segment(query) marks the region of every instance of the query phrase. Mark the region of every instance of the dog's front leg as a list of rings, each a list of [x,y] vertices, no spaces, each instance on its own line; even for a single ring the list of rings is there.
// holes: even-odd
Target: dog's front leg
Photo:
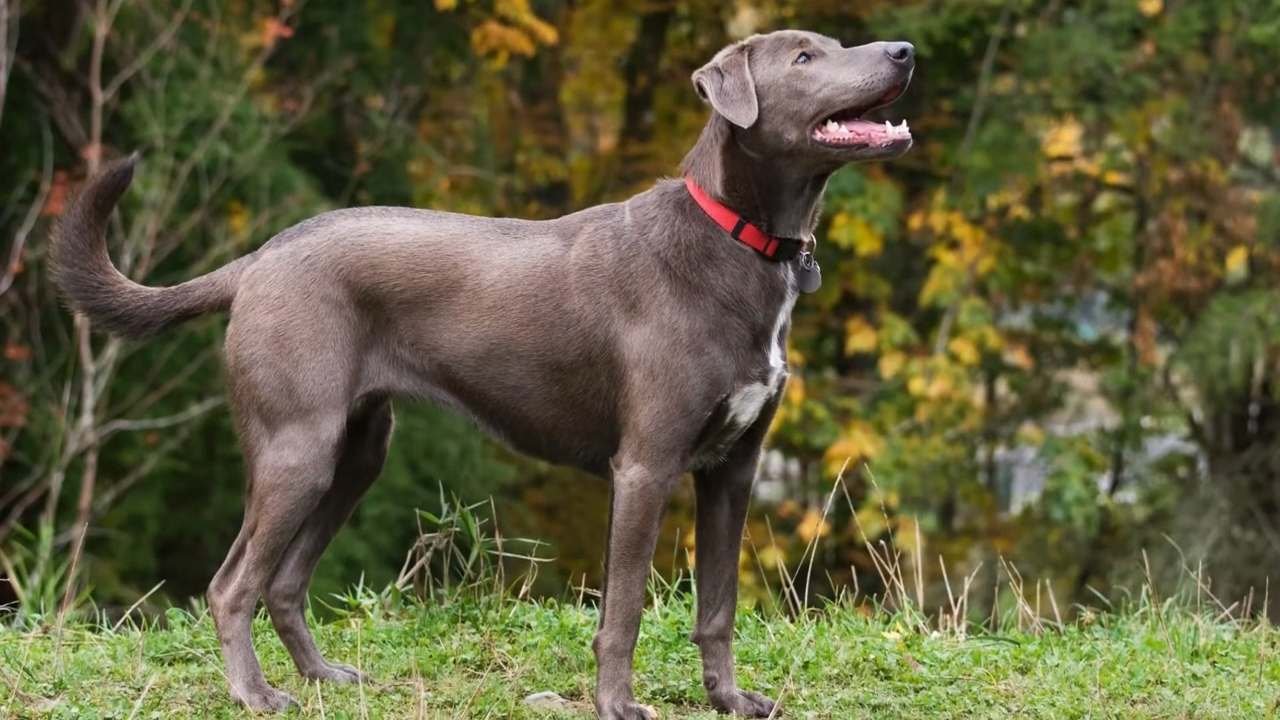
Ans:
[[[615,464],[612,482],[608,543],[606,551],[605,586],[599,629],[593,643],[597,664],[597,684],[596,707],[599,718],[610,720],[651,720],[657,716],[650,708],[636,703],[632,687],[633,656],[646,593],[646,586],[662,517],[668,500],[681,474],[681,469],[667,458],[655,462],[628,459],[623,454]]]
[[[720,711],[746,717],[767,717],[774,711],[774,702],[761,694],[737,689],[732,646],[737,597],[739,560],[744,524],[753,483],[761,452],[762,428],[759,433],[749,432],[720,465],[695,473],[696,507],[696,557],[695,570],[698,602],[696,627],[691,639],[699,646],[702,656],[704,686],[711,704]]]

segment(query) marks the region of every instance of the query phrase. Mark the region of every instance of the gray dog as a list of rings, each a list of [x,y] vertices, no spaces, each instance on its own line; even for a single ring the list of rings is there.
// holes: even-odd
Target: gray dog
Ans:
[[[117,162],[88,184],[52,235],[53,277],[75,308],[109,331],[141,338],[203,313],[230,310],[225,349],[232,406],[249,471],[243,527],[207,591],[233,698],[255,710],[284,710],[293,700],[266,682],[251,643],[251,620],[260,596],[301,675],[310,678],[352,682],[359,672],[323,658],[304,620],[304,601],[312,573],[323,551],[381,469],[392,430],[392,397],[426,398],[454,407],[523,453],[609,477],[612,488],[603,603],[593,648],[597,661],[596,710],[601,718],[653,718],[632,696],[632,662],[657,533],[667,500],[684,473],[692,470],[696,489],[696,630],[707,696],[719,710],[757,718],[774,712],[773,701],[735,685],[732,645],[741,534],[764,436],[787,378],[785,347],[796,292],[817,287],[817,269],[808,250],[828,176],[847,162],[897,157],[912,145],[907,127],[861,120],[863,113],[896,100],[911,78],[915,60],[909,43],[874,43],[851,48],[813,32],[781,31],[733,43],[692,76],[694,87],[714,111],[684,163],[685,182],[666,180],[624,202],[602,205],[549,221],[486,218],[414,209],[375,207],[331,211],[284,230],[255,252],[201,277],[167,288],[139,286],[119,273],[106,253],[106,221],[132,177],[134,158]]]

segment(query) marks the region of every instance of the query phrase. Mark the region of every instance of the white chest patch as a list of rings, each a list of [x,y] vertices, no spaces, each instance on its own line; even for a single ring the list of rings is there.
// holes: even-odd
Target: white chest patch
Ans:
[[[749,385],[741,386],[729,397],[727,417],[728,422],[737,427],[745,427],[751,424],[757,417],[766,400],[770,397],[776,388],[764,383],[755,383]]]
[[[755,421],[764,405],[778,390],[784,374],[784,350],[781,344],[783,340],[780,336],[783,327],[790,315],[797,295],[792,291],[779,309],[771,332],[768,353],[768,375],[766,381],[739,386],[728,399],[727,422],[744,429]]]

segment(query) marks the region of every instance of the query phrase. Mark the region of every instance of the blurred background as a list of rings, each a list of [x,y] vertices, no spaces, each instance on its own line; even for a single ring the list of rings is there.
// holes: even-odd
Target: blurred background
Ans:
[[[1262,610],[1280,554],[1280,15],[1276,0],[669,1],[665,0],[172,0],[0,1],[0,583],[0,600],[53,607],[68,594],[125,608],[161,581],[149,608],[201,595],[239,527],[243,468],[224,401],[219,353],[225,318],[207,317],[143,345],[103,337],[62,309],[46,274],[47,234],[86,175],[104,161],[138,149],[144,163],[112,226],[112,254],[130,276],[154,285],[190,278],[252,249],[292,223],[328,208],[367,204],[409,205],[488,215],[546,218],[639,192],[676,169],[707,117],[688,76],[726,42],[775,28],[808,28],[852,43],[911,40],[920,58],[913,85],[891,114],[909,119],[917,146],[897,162],[847,167],[831,179],[819,240],[826,285],[797,304],[790,350],[792,376],[758,485],[742,561],[746,601],[763,602],[806,567],[812,600],[855,591],[871,599],[885,591],[875,550],[891,546],[931,607],[962,577],[985,589],[1012,570],[1061,604],[1106,605],[1149,578],[1159,587],[1207,575],[1217,596]],[[377,588],[394,579],[419,530],[415,508],[438,513],[443,499],[487,503],[503,536],[545,540],[535,592],[552,596],[599,586],[608,496],[604,482],[514,455],[444,411],[404,402],[387,470],[321,564],[313,591],[323,597],[360,580]],[[673,504],[654,565],[667,576],[687,569],[694,542],[689,488]],[[988,613],[995,598],[975,590],[972,613]]]

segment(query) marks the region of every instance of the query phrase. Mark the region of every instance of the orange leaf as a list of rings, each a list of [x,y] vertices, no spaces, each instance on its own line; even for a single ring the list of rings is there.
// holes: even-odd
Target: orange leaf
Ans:
[[[29,409],[29,405],[25,397],[18,392],[16,388],[5,383],[0,383],[0,427],[23,427],[26,423],[26,419]]]
[[[282,22],[278,18],[272,17],[264,20],[262,26],[262,32],[261,41],[264,46],[269,48],[274,46],[277,40],[291,38],[294,34],[294,29]]]
[[[31,351],[29,347],[10,342],[5,345],[3,353],[6,359],[17,362],[25,361],[31,358]]]
[[[69,181],[66,171],[56,171],[40,214],[46,217],[55,217],[64,213],[69,195]]]

